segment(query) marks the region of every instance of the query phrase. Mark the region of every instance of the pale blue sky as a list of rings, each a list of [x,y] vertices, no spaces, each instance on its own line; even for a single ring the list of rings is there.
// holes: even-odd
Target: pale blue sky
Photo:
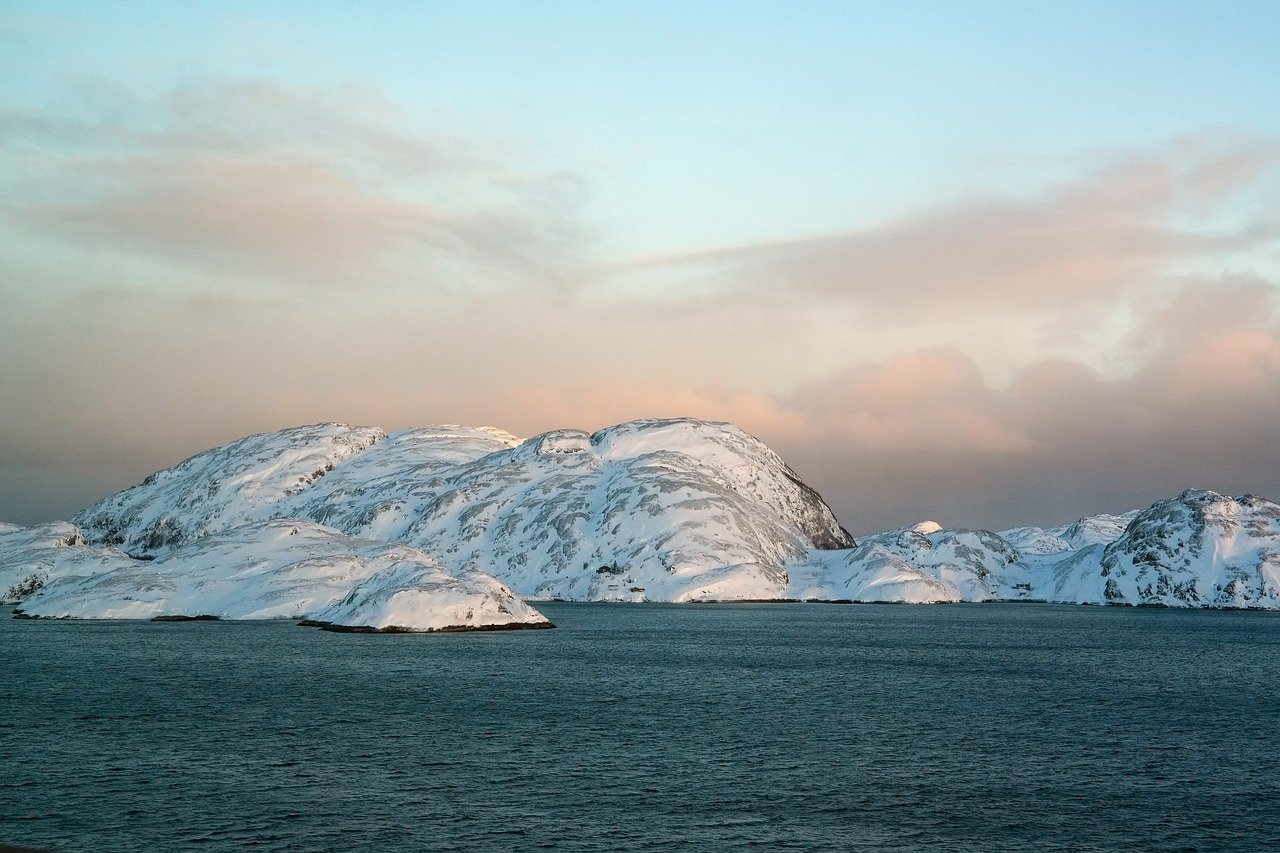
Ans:
[[[1132,508],[1192,486],[1280,497],[1280,3],[1208,2],[508,2],[8,2],[0,8],[0,467],[0,521],[58,517],[194,452],[246,433],[329,419],[373,424],[488,423],[520,433],[651,416],[692,415],[737,422],[793,460],[855,532],[932,517],[949,524],[1002,526]]]
[[[499,3],[99,3],[7,3],[0,74],[5,101],[69,109],[67,87],[89,80],[106,81],[145,96],[206,79],[258,79],[298,86],[364,86],[403,108],[415,123],[510,146],[526,163],[580,174],[590,180],[589,216],[622,253],[701,247],[863,226],[977,190],[1022,188],[1074,167],[1084,151],[1141,145],[1207,129],[1234,128],[1280,136],[1280,3],[1094,2],[875,3],[521,2]]]

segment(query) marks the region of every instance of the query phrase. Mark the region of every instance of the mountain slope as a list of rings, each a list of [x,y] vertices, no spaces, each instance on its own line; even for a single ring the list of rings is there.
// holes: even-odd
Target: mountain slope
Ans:
[[[1280,609],[1280,504],[1251,495],[1234,498],[1203,490],[1188,490],[1176,497],[1158,502],[1136,514],[1120,536],[1104,546],[1096,546],[1058,567],[1054,599],[1183,607],[1240,607]]]
[[[112,548],[96,548],[88,545],[80,529],[68,522],[53,522],[30,527],[0,524],[0,603],[16,603],[34,594],[53,580],[65,576],[88,575],[130,565],[134,562],[124,553]]]
[[[387,438],[383,430],[339,424],[320,424],[249,436],[198,454],[173,467],[153,473],[141,483],[105,499],[77,514],[73,520],[92,544],[119,546],[132,555],[153,555],[205,535],[246,523],[280,516],[281,503],[308,488],[342,462]]]

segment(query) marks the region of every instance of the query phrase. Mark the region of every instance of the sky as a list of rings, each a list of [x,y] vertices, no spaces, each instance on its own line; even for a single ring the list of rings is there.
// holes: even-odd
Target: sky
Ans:
[[[525,436],[562,426],[592,430],[634,418],[690,416],[733,422],[775,448],[857,534],[920,522],[999,529],[1137,508],[1191,487],[1280,498],[1280,15],[1276,2],[857,2],[81,3],[8,0],[0,23],[0,519],[23,524],[59,518],[197,452],[247,434],[325,420],[396,427],[436,423],[491,424]]]

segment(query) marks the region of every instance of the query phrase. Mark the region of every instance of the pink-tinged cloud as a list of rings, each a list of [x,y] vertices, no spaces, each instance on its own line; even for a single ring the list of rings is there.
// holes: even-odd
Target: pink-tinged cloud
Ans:
[[[148,102],[122,96],[117,108],[91,119],[59,120],[34,112],[0,115],[0,152],[22,160],[27,178],[13,182],[1,210],[12,222],[83,245],[143,253],[187,267],[310,284],[456,281],[464,271],[499,285],[569,287],[580,275],[579,251],[588,240],[575,215],[584,189],[572,176],[521,174],[509,165],[479,157],[465,141],[444,136],[434,138],[408,128],[392,107],[368,92],[325,93],[257,84],[209,84],[176,90]]]
[[[1113,379],[1075,362],[1056,358],[1029,365],[1006,387],[992,387],[960,353],[925,352],[865,367],[797,394],[810,424],[845,415],[854,425],[878,410],[923,413],[902,431],[912,441],[897,447],[857,440],[841,442],[834,428],[819,429],[820,439],[795,442],[780,436],[777,443],[795,456],[802,470],[814,470],[815,484],[846,512],[846,525],[865,531],[920,515],[955,524],[1005,524],[1062,521],[1089,512],[1132,508],[1192,485],[1236,493],[1280,494],[1280,317],[1276,284],[1259,280],[1225,280],[1192,285],[1137,326],[1133,335],[1142,339],[1144,359],[1130,374]],[[922,395],[903,398],[892,377],[930,375],[943,378],[934,391],[940,417],[930,418]],[[967,428],[972,423],[986,424],[996,435],[1016,438],[1002,445],[985,439],[988,433]],[[887,378],[888,392],[862,380],[867,373]],[[952,362],[951,371],[919,369],[940,360]]]
[[[869,452],[933,453],[958,448],[976,452],[1011,453],[1026,451],[1031,446],[1028,437],[1006,418],[999,395],[988,386],[974,361],[952,348],[923,350],[892,358],[883,363],[861,365],[829,379],[807,386],[790,398],[790,404],[805,413],[807,437],[826,442],[840,441]]]
[[[108,171],[118,179],[118,186],[82,203],[41,205],[30,210],[34,222],[78,238],[143,250],[196,263],[247,269],[264,268],[289,276],[329,278],[333,274],[355,275],[369,268],[382,254],[405,243],[417,233],[430,234],[430,228],[417,207],[363,192],[359,186],[326,168],[304,162],[227,156],[139,160],[94,169],[99,175]]]
[[[1070,359],[1041,360],[1021,368],[1011,384],[995,384],[960,349],[931,347],[837,371],[790,394],[710,383],[655,367],[650,378],[600,371],[546,339],[514,359],[482,342],[467,349],[465,329],[480,330],[476,316],[452,314],[389,323],[381,315],[349,316],[340,325],[316,326],[320,313],[304,304],[226,305],[212,318],[198,306],[175,303],[162,323],[138,324],[138,299],[100,300],[88,314],[32,313],[0,347],[9,364],[20,364],[15,353],[41,351],[42,357],[0,377],[0,436],[8,478],[59,485],[42,506],[64,505],[62,514],[203,448],[252,432],[329,419],[395,426],[440,422],[491,424],[525,435],[559,426],[593,428],[636,417],[689,415],[735,422],[775,448],[829,500],[846,526],[861,533],[930,518],[957,525],[1008,526],[1019,523],[1069,521],[1087,512],[1126,510],[1190,486],[1280,496],[1280,325],[1274,283],[1252,279],[1223,279],[1189,285],[1173,299],[1147,305],[1134,329],[1134,364],[1125,376],[1107,376]],[[552,306],[527,310],[493,333],[510,338],[524,324],[547,329]],[[0,516],[33,521],[23,492],[9,490]],[[626,325],[600,308],[601,341],[619,337]],[[727,326],[698,340],[702,349],[728,344],[736,330]],[[626,347],[626,360],[638,373],[660,355]],[[73,490],[72,470],[82,472],[84,485]],[[409,334],[427,323],[431,334]]]
[[[638,270],[684,271],[687,279],[732,298],[779,290],[810,299],[846,300],[901,323],[913,318],[1005,311],[1061,310],[1134,292],[1183,263],[1246,251],[1264,251],[1280,239],[1280,217],[1274,201],[1252,210],[1246,222],[1228,222],[1235,198],[1274,184],[1280,143],[1226,135],[1221,139],[1200,137],[1182,140],[1153,155],[1135,156],[1029,197],[979,196],[954,207],[855,232],[758,244],[635,261],[618,267],[615,273],[635,276]]]

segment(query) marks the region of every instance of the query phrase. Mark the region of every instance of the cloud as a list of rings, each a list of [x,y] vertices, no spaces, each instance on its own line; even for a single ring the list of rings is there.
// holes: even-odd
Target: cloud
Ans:
[[[15,223],[77,243],[151,255],[177,264],[312,284],[421,280],[424,269],[435,269],[436,282],[470,271],[478,278],[518,286],[571,287],[580,276],[581,254],[590,239],[577,217],[585,186],[568,174],[522,174],[507,163],[479,154],[476,142],[418,131],[391,104],[364,90],[317,91],[262,83],[207,83],[174,90],[147,101],[116,90],[99,95],[92,106],[55,114],[30,108],[0,115],[0,155],[24,165],[0,212]]]
[[[77,240],[129,247],[188,262],[270,272],[298,278],[325,279],[335,272],[349,278],[417,235],[445,238],[448,231],[434,236],[418,208],[370,193],[329,169],[287,160],[269,162],[260,157],[227,156],[150,159],[95,167],[98,177],[111,174],[121,187],[92,199],[39,205],[26,210],[31,222]]]
[[[1276,151],[1265,141],[1188,139],[1023,198],[984,196],[959,206],[857,233],[704,253],[632,267],[626,275],[711,276],[721,291],[700,299],[579,285],[593,281],[575,212],[586,190],[573,175],[526,175],[454,138],[422,135],[377,96],[210,83],[144,102],[129,95],[96,99],[73,119],[32,111],[0,117],[0,157],[19,163],[0,214],[79,251],[21,256],[39,284],[11,274],[0,347],[0,517],[27,522],[71,511],[190,454],[248,433],[327,419],[395,426],[440,422],[490,423],[525,435],[565,425],[591,429],[631,418],[688,415],[735,422],[773,446],[824,494],[850,529],[865,532],[932,517],[949,524],[992,526],[1069,520],[1088,511],[1129,509],[1191,485],[1279,496],[1280,352],[1274,283],[1261,272],[1228,272],[1237,256],[1248,271],[1275,246],[1268,185]],[[173,264],[140,281],[100,258],[104,249]],[[18,257],[23,246],[0,229],[0,251]],[[456,276],[489,288],[444,288]],[[49,286],[65,269],[73,273],[72,287]],[[181,285],[157,285],[168,270]]]
[[[1189,487],[1280,496],[1280,316],[1275,283],[1254,279],[1226,279],[1189,285],[1145,316],[1132,333],[1144,359],[1131,374],[1111,378],[1070,359],[1048,359],[1025,366],[1008,386],[992,386],[967,356],[952,350],[927,350],[859,367],[799,391],[788,402],[801,413],[806,428],[795,436],[779,435],[774,441],[839,509],[845,524],[863,532],[931,517],[948,524],[983,526],[1065,522],[1089,512],[1128,510]]]
[[[579,334],[562,349],[545,343],[585,324],[587,313],[553,319],[556,309],[531,303],[485,330],[483,307],[434,317],[429,336],[414,313],[393,320],[380,312],[337,312],[327,319],[288,300],[250,307],[192,296],[149,305],[146,321],[137,318],[150,295],[128,291],[98,297],[90,311],[75,313],[32,304],[0,346],[5,363],[29,365],[0,377],[1,480],[12,485],[0,493],[0,519],[33,520],[35,508],[62,515],[199,450],[253,432],[330,419],[392,427],[437,422],[489,423],[526,435],[564,425],[592,429],[631,418],[688,415],[735,422],[772,446],[830,501],[846,527],[863,533],[932,518],[951,525],[996,527],[1070,521],[1088,512],[1128,510],[1192,486],[1280,497],[1280,324],[1275,283],[1252,277],[1188,282],[1178,294],[1148,305],[1131,332],[1135,366],[1123,376],[1106,375],[1073,359],[1040,359],[1019,367],[1010,383],[994,383],[968,354],[953,347],[930,347],[841,369],[790,392],[770,392],[713,380],[720,368],[701,374],[676,369],[689,353],[679,349],[647,355],[640,345],[662,329],[657,317],[632,330],[629,319],[597,314],[596,338]],[[593,363],[590,353],[616,345],[618,365]],[[728,327],[700,340],[704,348],[740,332]],[[673,339],[694,334],[693,326],[668,331]]]
[[[981,452],[1020,452],[1029,448],[1028,437],[1002,417],[1003,400],[988,386],[974,361],[953,348],[930,348],[891,358],[884,363],[859,365],[833,378],[809,385],[790,397],[790,404],[805,412],[808,438],[839,442],[870,452],[934,453],[942,449],[957,448]]]
[[[1237,197],[1269,185],[1280,157],[1280,143],[1222,133],[1186,138],[1144,155],[1130,155],[1086,175],[1026,197],[984,194],[949,208],[858,231],[639,260],[618,266],[615,274],[632,276],[643,270],[679,271],[723,298],[738,298],[758,292],[782,290],[801,298],[847,301],[896,320],[997,311],[1036,311],[1074,309],[1087,302],[1104,302],[1141,289],[1182,263],[1275,245],[1280,235],[1274,204],[1264,206],[1243,223],[1229,221]]]

